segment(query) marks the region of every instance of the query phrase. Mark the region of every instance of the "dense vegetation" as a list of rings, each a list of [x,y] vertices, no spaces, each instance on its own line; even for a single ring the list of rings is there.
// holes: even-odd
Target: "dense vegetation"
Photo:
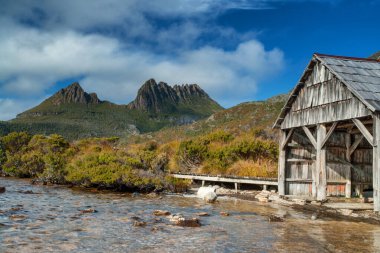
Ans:
[[[148,139],[155,140],[160,143],[164,143],[176,140],[183,140],[199,136],[203,136],[215,131],[226,131],[235,135],[239,135],[251,132],[256,130],[257,134],[264,139],[270,139],[275,140],[277,134],[272,128],[274,122],[279,114],[281,109],[284,105],[287,95],[279,95],[264,101],[249,102],[240,104],[231,108],[220,111],[212,115],[206,119],[197,121],[191,124],[178,126],[167,127],[156,132],[130,136],[126,139],[122,139],[125,143],[139,143],[144,142]]]
[[[125,191],[139,191],[146,192],[166,189],[174,191],[183,190],[188,182],[169,178],[164,171],[167,163],[166,157],[159,154],[156,145],[143,145],[131,151],[117,146],[118,138],[98,138],[86,139],[70,143],[61,136],[55,135],[46,136],[38,135],[31,136],[25,132],[13,132],[0,138],[0,163],[2,175],[26,178],[31,178],[42,183],[71,184],[89,187],[95,187]]]
[[[241,135],[237,135],[224,131],[216,131],[203,136],[191,138],[181,141],[174,141],[159,145],[156,141],[148,141],[144,143],[126,145],[117,138],[90,138],[69,142],[59,135],[54,134],[49,136],[37,135],[32,136],[25,132],[13,132],[0,138],[0,167],[2,175],[26,178],[32,178],[38,182],[45,183],[68,184],[124,191],[136,191],[149,192],[155,190],[162,190],[181,191],[187,188],[188,182],[170,177],[167,173],[175,171],[246,176],[255,176],[272,177],[276,176],[277,143],[259,138],[257,131]]]
[[[216,131],[207,135],[194,138],[180,142],[178,147],[177,168],[175,169],[185,172],[192,172],[206,174],[243,176],[256,177],[277,177],[277,165],[278,147],[275,142],[258,137],[258,132],[249,133],[238,136],[232,134],[224,131]]]

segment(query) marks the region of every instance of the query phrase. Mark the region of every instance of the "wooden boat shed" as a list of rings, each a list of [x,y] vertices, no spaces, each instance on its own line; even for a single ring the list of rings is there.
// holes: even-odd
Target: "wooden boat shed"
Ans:
[[[368,195],[374,199],[374,211],[380,211],[380,62],[376,60],[318,54],[314,54],[298,83],[291,93],[274,126],[280,129],[280,147],[279,158],[278,187],[280,195],[304,195],[311,196],[319,200],[324,200],[329,196],[343,196],[347,197]]]

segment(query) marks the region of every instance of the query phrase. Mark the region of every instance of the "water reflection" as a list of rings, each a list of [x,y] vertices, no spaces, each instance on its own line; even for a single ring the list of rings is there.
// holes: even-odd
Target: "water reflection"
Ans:
[[[220,200],[217,204],[210,205],[192,197],[167,196],[161,199],[140,197],[134,198],[126,194],[96,193],[77,191],[63,187],[32,186],[26,181],[0,178],[0,185],[7,186],[7,192],[0,195],[0,252],[141,252],[311,252],[380,252],[380,228],[369,224],[340,221],[320,220],[312,221],[308,215],[284,207],[237,200]],[[166,218],[153,217],[152,211],[156,209],[163,209],[188,216],[194,216],[199,212],[208,212],[210,217],[201,217],[202,228],[183,228],[170,225]],[[285,222],[279,223],[269,223],[267,217],[269,213],[287,215]],[[147,222],[146,227],[134,227],[133,223],[137,216]],[[98,212],[94,213],[81,213],[81,209],[95,208]],[[219,211],[227,211],[232,215],[225,217],[220,215]]]

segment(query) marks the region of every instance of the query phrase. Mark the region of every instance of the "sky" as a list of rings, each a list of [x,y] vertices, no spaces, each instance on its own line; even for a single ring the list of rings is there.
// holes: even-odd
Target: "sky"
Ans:
[[[185,0],[67,0],[63,1],[55,0],[0,0],[0,120],[10,120],[19,113],[38,104],[62,88],[77,80],[87,92],[96,92],[100,99],[126,105],[135,98],[138,89],[147,79],[154,78],[157,82],[164,81],[170,85],[197,83],[215,100],[227,108],[246,101],[263,100],[275,95],[289,92],[296,84],[313,53],[319,53],[357,57],[367,57],[380,50],[380,23],[379,18],[380,0]]]

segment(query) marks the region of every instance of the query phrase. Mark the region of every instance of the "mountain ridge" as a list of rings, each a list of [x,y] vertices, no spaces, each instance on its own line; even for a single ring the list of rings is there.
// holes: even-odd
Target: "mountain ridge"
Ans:
[[[215,112],[223,109],[218,103],[213,100],[197,85],[170,86],[164,82],[156,83],[154,79],[150,79],[142,85],[136,99],[128,104],[120,105],[107,101],[99,100],[97,93],[87,93],[77,81],[58,91],[38,105],[21,113],[15,118],[7,122],[0,124],[0,132],[19,131],[25,130],[35,134],[47,134],[58,133],[69,139],[75,139],[96,136],[123,136],[159,130],[163,127],[190,123],[209,116]]]
[[[195,104],[199,99],[203,99],[207,100],[217,108],[219,107],[221,109],[222,107],[209,97],[207,93],[196,84],[188,84],[169,86],[167,83],[163,82],[156,83],[155,79],[150,79],[146,81],[138,91],[137,95],[134,101],[133,101],[127,105],[127,108],[147,111],[152,113],[169,112],[174,108],[181,104],[189,104],[187,105]]]

